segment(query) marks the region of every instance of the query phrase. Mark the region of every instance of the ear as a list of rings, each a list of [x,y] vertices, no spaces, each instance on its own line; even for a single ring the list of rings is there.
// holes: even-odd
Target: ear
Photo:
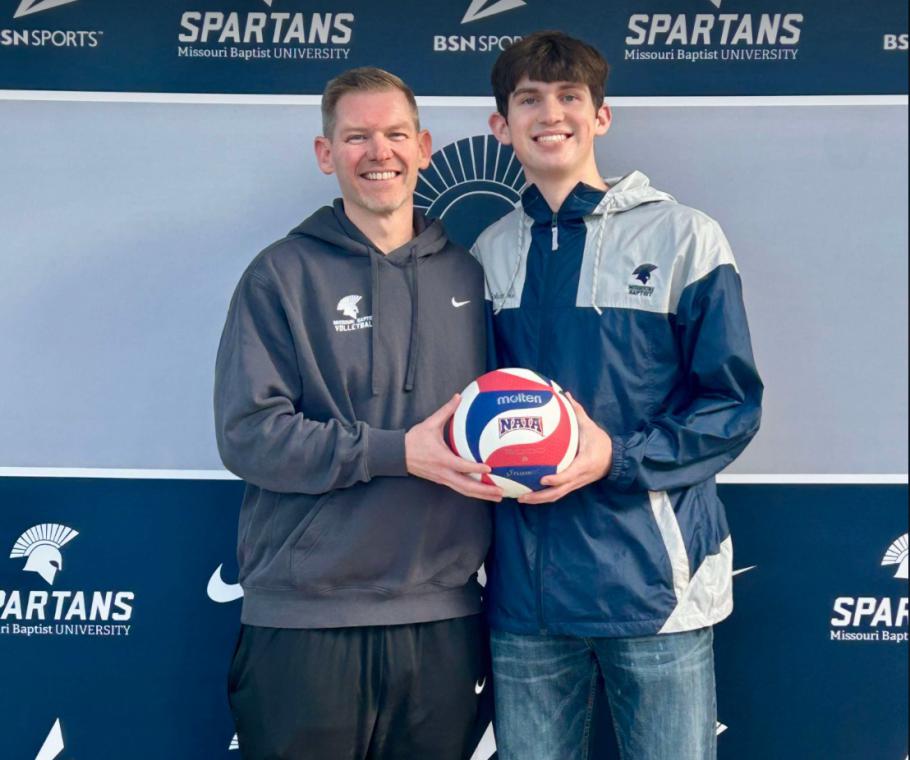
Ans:
[[[432,139],[428,130],[424,129],[417,133],[419,163],[418,164],[420,169],[426,169],[429,165],[432,153]]]
[[[597,111],[595,115],[595,135],[604,135],[609,129],[612,122],[612,112],[610,107],[605,102]]]
[[[497,111],[490,116],[488,122],[490,128],[493,134],[500,143],[507,145],[512,145],[509,126],[506,118]]]
[[[321,171],[325,174],[333,174],[335,170],[334,165],[331,140],[323,136],[317,136],[314,141],[314,149],[318,166]]]

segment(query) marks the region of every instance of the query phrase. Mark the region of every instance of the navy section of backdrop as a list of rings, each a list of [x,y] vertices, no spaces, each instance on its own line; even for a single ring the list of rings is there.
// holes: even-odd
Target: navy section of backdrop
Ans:
[[[233,730],[225,696],[226,672],[235,637],[240,603],[235,598],[234,528],[242,484],[230,481],[178,481],[0,478],[0,549],[0,634],[6,687],[0,697],[0,712],[4,717],[0,756],[32,760],[59,720],[60,758],[192,759],[237,757],[230,749]],[[736,610],[717,630],[720,760],[756,758],[901,759],[907,752],[907,545],[906,486],[722,485],[736,547]],[[22,558],[6,558],[23,532],[43,524],[60,525],[78,533],[63,545],[51,583]],[[596,760],[614,757],[610,747],[601,746]]]
[[[167,0],[156,4],[107,0],[4,0],[0,5],[0,88],[187,92],[320,93],[326,78],[354,65],[377,64],[404,73],[417,92],[424,95],[488,95],[489,68],[496,55],[516,37],[541,28],[559,28],[584,37],[609,51],[614,70],[613,95],[674,95],[886,94],[907,93],[907,4],[898,0],[882,0],[871,5],[848,0],[625,0],[603,4],[577,0],[549,4],[540,0],[479,0],[430,4],[423,0],[396,0],[395,4],[345,0]]]

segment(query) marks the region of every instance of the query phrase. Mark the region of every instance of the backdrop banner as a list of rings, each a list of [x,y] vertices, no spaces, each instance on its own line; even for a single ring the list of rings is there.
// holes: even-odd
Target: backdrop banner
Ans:
[[[656,187],[719,220],[732,245],[743,284],[756,358],[766,389],[761,432],[720,478],[735,547],[735,611],[716,631],[720,760],[905,760],[908,756],[907,284],[908,280],[907,3],[894,0],[863,4],[847,0],[565,0],[393,0],[0,0],[0,193],[0,499],[0,758],[16,760],[229,760],[240,756],[226,695],[228,665],[237,639],[242,591],[237,582],[236,529],[243,484],[224,473],[215,445],[211,393],[216,349],[233,288],[253,256],[338,194],[336,179],[318,172],[311,147],[322,126],[317,97],[329,78],[355,65],[379,65],[401,75],[421,98],[421,121],[433,134],[432,162],[419,178],[414,202],[464,246],[517,203],[527,180],[512,152],[489,135],[490,66],[511,41],[538,29],[560,28],[600,46],[612,65],[607,100],[618,97],[609,134],[596,143],[598,165],[610,177],[640,169]],[[607,705],[599,694],[592,760],[617,760]],[[472,760],[496,759],[495,740],[485,712]]]
[[[602,3],[574,0],[555,3],[539,0],[466,0],[435,3],[418,0],[373,3],[366,0],[170,0],[148,3],[115,0],[2,0],[0,10],[0,88],[27,89],[225,93],[320,93],[327,79],[348,67],[379,64],[404,76],[419,95],[488,96],[489,70],[496,56],[515,39],[538,29],[558,28],[584,38],[605,50],[614,70],[610,91],[619,96],[900,94],[907,92],[907,4],[898,0],[881,0],[873,4],[839,0],[630,0]]]
[[[34,561],[17,555],[0,560],[0,648],[7,687],[0,695],[4,731],[0,746],[2,757],[31,760],[59,725],[60,753],[41,758],[230,759],[234,732],[226,698],[227,669],[237,634],[241,589],[236,585],[235,526],[243,484],[233,481],[4,478],[0,480],[0,546],[6,554],[40,531],[54,531],[62,545]],[[735,544],[735,612],[716,629],[719,755],[722,760],[802,758],[902,760],[907,750],[907,489],[903,486],[721,485]],[[600,734],[594,760],[616,758],[609,734]],[[475,760],[491,758],[484,749]]]

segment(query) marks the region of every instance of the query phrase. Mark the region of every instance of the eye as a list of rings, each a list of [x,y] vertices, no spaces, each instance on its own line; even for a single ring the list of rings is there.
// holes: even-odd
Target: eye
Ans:
[[[345,142],[352,144],[358,144],[362,143],[365,139],[364,135],[354,134],[355,135],[350,135],[346,138]]]
[[[579,97],[576,93],[567,93],[563,95],[563,100],[569,102],[578,101]]]
[[[390,135],[390,139],[398,141],[402,141],[408,139],[408,135],[403,132],[395,132]]]

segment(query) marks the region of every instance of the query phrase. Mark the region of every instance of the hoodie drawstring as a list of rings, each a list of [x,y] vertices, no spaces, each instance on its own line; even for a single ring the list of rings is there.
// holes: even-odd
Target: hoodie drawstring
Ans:
[[[497,300],[494,296],[493,313],[497,314],[503,309],[506,298],[511,297],[513,293],[513,287],[521,268],[522,260],[524,252],[524,244],[526,216],[522,208],[518,207],[519,216],[518,220],[519,224],[517,250],[515,267],[513,271],[507,287],[505,293],[499,295]]]
[[[413,391],[415,381],[418,351],[419,353],[418,326],[417,321],[419,305],[419,275],[418,260],[416,252],[416,246],[412,246],[410,250],[410,263],[409,270],[411,290],[411,301],[412,307],[411,312],[410,337],[404,391]]]
[[[379,394],[378,364],[379,358],[379,347],[380,289],[380,277],[378,257],[379,253],[369,250],[369,255],[371,275],[371,301],[373,314],[371,336],[371,390],[373,397]]]
[[[602,246],[608,213],[604,209],[599,221],[595,238],[595,255],[593,271],[591,296],[592,302],[592,306],[598,315],[602,315],[602,309],[597,305],[596,301],[600,267],[602,255]]]

